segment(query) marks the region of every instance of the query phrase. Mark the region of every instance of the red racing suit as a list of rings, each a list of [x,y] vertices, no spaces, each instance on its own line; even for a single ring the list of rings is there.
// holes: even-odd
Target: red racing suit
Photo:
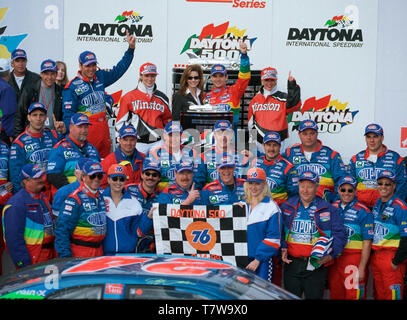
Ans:
[[[139,137],[138,142],[147,143],[158,140],[158,134],[153,131],[156,129],[163,129],[168,122],[172,120],[172,115],[169,106],[169,98],[162,92],[157,89],[155,84],[151,98],[149,95],[138,88],[127,93],[121,99],[116,124],[116,137],[118,137],[121,127],[125,125],[131,125],[136,128]]]
[[[248,127],[256,129],[258,133],[257,139],[261,143],[263,142],[263,138],[266,133],[270,131],[274,131],[279,133],[281,140],[285,140],[288,136],[288,130],[287,115],[300,109],[301,105],[300,92],[300,88],[295,81],[288,81],[288,94],[280,91],[271,92],[273,94],[265,96],[263,86],[251,101],[248,110]]]

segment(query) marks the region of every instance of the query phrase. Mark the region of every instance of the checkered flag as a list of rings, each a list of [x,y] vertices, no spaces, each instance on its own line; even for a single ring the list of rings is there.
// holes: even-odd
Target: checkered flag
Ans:
[[[193,206],[166,204],[158,204],[158,210],[155,210],[153,219],[157,254],[190,255],[214,259],[220,259],[240,267],[246,267],[248,262],[247,257],[247,249],[246,216],[245,209],[238,206],[227,205],[215,206]]]

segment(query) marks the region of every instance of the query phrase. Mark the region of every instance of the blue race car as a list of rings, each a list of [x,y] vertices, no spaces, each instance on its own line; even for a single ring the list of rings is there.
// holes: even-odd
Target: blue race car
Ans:
[[[182,256],[139,254],[105,256],[93,258],[72,258],[56,259],[43,263],[30,266],[0,278],[0,299],[155,299],[184,299],[193,300],[197,299],[226,300],[232,299],[281,300],[295,300],[299,298],[245,270],[233,266],[221,261]]]

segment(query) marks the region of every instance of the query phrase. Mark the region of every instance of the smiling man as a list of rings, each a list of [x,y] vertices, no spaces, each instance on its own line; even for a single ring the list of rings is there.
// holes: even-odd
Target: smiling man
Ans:
[[[365,139],[367,148],[361,151],[352,157],[350,161],[350,172],[357,180],[357,199],[371,209],[380,196],[377,188],[376,177],[383,169],[392,170],[395,174],[396,189],[395,192],[400,199],[406,199],[407,193],[407,176],[405,163],[400,155],[396,152],[387,148],[383,143],[384,139],[384,130],[380,125],[372,123],[366,126],[365,131]]]

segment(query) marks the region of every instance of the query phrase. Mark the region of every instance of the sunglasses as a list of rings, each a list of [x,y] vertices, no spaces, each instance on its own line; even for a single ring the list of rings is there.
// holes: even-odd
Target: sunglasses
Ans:
[[[380,186],[384,186],[388,187],[392,185],[391,183],[378,182],[377,184]]]
[[[155,172],[150,172],[146,171],[148,172],[144,172],[144,175],[148,177],[151,176],[154,178],[159,177],[160,175],[159,173]]]
[[[349,193],[353,193],[354,191],[354,189],[350,189],[340,188],[340,191],[343,193],[347,193],[345,192]]]
[[[89,175],[89,178],[92,180],[96,179],[94,178],[99,178],[97,179],[102,180],[104,175],[103,173],[99,173],[95,174]]]
[[[190,76],[189,75],[188,80],[200,80],[200,77],[198,76]]]
[[[113,180],[111,181],[117,182],[115,181],[125,182],[126,179],[124,177],[120,176],[116,176],[112,177],[109,177]]]

